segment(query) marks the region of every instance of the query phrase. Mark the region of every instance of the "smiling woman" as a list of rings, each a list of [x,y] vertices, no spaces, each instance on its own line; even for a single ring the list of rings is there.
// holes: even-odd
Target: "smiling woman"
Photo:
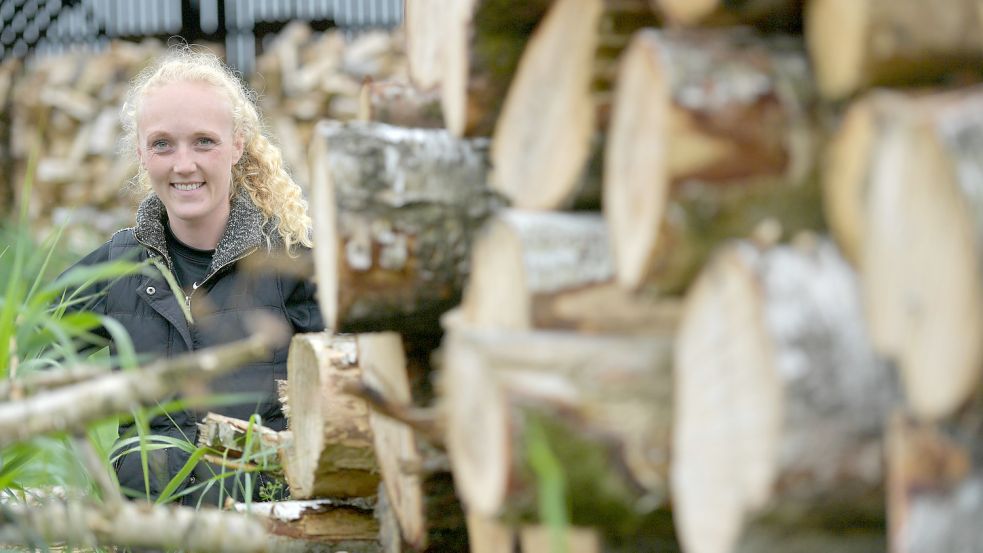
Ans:
[[[167,357],[235,341],[248,335],[255,315],[273,316],[294,332],[311,332],[324,328],[309,280],[280,271],[271,258],[307,256],[310,252],[310,220],[300,188],[283,169],[280,151],[264,135],[252,94],[218,58],[183,47],[174,49],[134,79],[121,115],[126,135],[124,152],[135,154],[140,166],[134,182],[148,194],[136,212],[136,226],[118,231],[109,241],[77,263],[87,265],[115,259],[146,261],[157,268],[152,274],[135,274],[102,285],[83,308],[114,318],[128,331],[137,353],[148,359]],[[175,447],[121,455],[114,465],[122,487],[146,498],[181,497],[185,503],[220,502],[222,497],[255,497],[260,485],[223,484],[214,467],[196,460],[188,449]],[[245,420],[256,414],[269,429],[284,430],[285,420],[275,393],[275,380],[286,379],[286,345],[267,358],[212,382],[213,393],[234,395],[221,407],[210,407],[221,414]],[[195,444],[199,413],[189,408],[150,420],[150,432]],[[124,440],[133,429],[124,424],[119,431]]]

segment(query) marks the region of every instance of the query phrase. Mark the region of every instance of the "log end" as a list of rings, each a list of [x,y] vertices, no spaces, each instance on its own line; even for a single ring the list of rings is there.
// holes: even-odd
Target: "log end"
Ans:
[[[655,6],[659,12],[663,14],[667,21],[678,25],[689,26],[696,25],[709,16],[718,8],[721,0],[650,0]]]
[[[609,229],[618,282],[626,288],[636,289],[642,285],[649,270],[667,200],[667,148],[665,139],[668,127],[669,89],[660,56],[662,48],[654,31],[641,31],[634,36],[621,61],[605,153],[603,200],[603,210]]]
[[[731,249],[719,254],[697,280],[687,297],[678,337],[675,358],[675,420],[671,484],[677,533],[687,551],[698,553],[725,553],[732,550],[740,535],[746,513],[762,506],[769,497],[777,469],[775,459],[781,428],[780,388],[761,311],[760,288],[756,285],[743,254],[754,252]]]
[[[865,43],[867,36],[869,1],[857,2],[853,0],[814,0],[807,3],[807,12],[805,17],[807,45],[813,65],[819,91],[826,99],[835,100],[847,97],[861,85]]]

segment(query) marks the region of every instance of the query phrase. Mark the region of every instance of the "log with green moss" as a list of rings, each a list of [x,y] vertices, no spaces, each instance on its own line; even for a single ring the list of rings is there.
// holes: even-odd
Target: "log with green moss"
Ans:
[[[423,90],[439,88],[444,121],[451,132],[459,136],[490,136],[505,96],[518,64],[518,60],[535,27],[543,17],[552,0],[517,1],[513,0],[473,0],[446,4],[422,0],[406,3],[406,17],[407,53],[411,77],[416,85]]]
[[[498,517],[510,523],[540,521],[539,501],[555,501],[556,508],[569,513],[569,524],[600,528],[606,542],[621,543],[660,527],[655,521],[665,520],[666,488],[671,401],[670,359],[672,335],[627,336],[589,335],[557,331],[512,332],[468,327],[448,316],[443,348],[441,388],[447,415],[447,446],[458,492],[469,513]],[[672,529],[661,538],[671,541]]]
[[[668,32],[645,30],[637,33],[622,59],[605,154],[603,210],[610,229],[619,283],[632,289],[649,288],[665,294],[682,292],[713,248],[728,238],[747,236],[760,227],[786,233],[823,227],[815,154],[822,137],[816,121],[815,97],[802,47],[796,40],[765,39],[744,31],[704,31]]]

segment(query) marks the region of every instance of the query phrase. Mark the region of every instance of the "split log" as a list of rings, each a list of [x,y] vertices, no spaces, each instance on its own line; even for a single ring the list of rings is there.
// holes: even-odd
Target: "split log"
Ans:
[[[397,126],[419,128],[442,128],[444,124],[438,95],[432,91],[422,91],[413,87],[408,83],[394,80],[378,81],[370,80],[363,83],[359,98],[359,111],[358,120],[369,121]]]
[[[822,227],[815,157],[819,136],[814,120],[814,100],[805,58],[794,42],[777,41],[769,44],[747,32],[664,32],[645,30],[636,34],[622,60],[605,155],[603,208],[608,221],[619,282],[629,288],[651,287],[660,292],[681,292],[706,260],[714,246],[727,238],[747,236],[764,221],[777,221],[785,231]]]
[[[572,207],[597,208],[601,181],[593,177],[588,163],[601,141],[596,139],[599,129],[607,128],[607,117],[616,69],[615,61],[628,42],[628,37],[641,26],[654,24],[654,17],[644,1],[584,0],[556,0],[530,40],[523,54],[494,131],[492,186],[510,199],[515,207],[529,209],[558,209]]]
[[[414,83],[423,90],[439,90],[442,109],[447,129],[456,136],[490,136],[522,53],[535,26],[542,18],[552,0],[519,1],[515,0],[471,0],[447,4],[422,1],[405,3],[405,22],[409,73]]]
[[[326,333],[295,335],[288,353],[288,391],[291,407],[290,427],[294,439],[286,454],[285,473],[293,498],[303,499],[315,497],[363,497],[375,495],[379,482],[378,468],[373,447],[367,407],[363,401],[344,393],[345,386],[362,378],[362,370],[358,363],[356,340],[353,336],[332,336]]]
[[[331,499],[266,503],[236,504],[235,511],[263,517],[269,529],[271,549],[279,553],[332,553],[345,550],[350,553],[382,553],[379,537],[379,524],[374,515],[374,504],[364,499],[343,500]]]
[[[803,24],[802,18],[804,0],[742,0],[737,2],[722,0],[651,0],[654,9],[663,16],[668,24],[691,26],[697,25],[706,26],[719,26],[750,25],[762,30],[788,33],[801,31]]]
[[[906,414],[899,412],[892,418],[887,438],[889,540],[891,553],[925,553],[945,551],[977,551],[983,548],[983,530],[979,523],[983,510],[983,463],[979,451],[979,410],[957,420],[949,420],[944,424],[919,423]]]
[[[983,97],[978,89],[964,97],[954,93],[925,100],[919,108],[915,100],[892,106],[891,115],[899,115],[879,135],[864,198],[863,244],[860,265],[866,313],[875,347],[899,366],[910,407],[917,417],[936,419],[952,413],[977,391],[983,362],[983,345],[978,338],[983,329],[983,236],[980,232],[983,209],[980,192],[983,188]]]
[[[977,81],[981,76],[980,65],[983,60],[983,16],[974,0],[957,0],[946,3],[944,7],[913,0],[817,0],[808,3],[806,15],[806,34],[819,90],[827,99],[842,99],[863,88],[872,86],[925,83],[963,72]]]
[[[189,507],[148,505],[143,503],[123,502],[112,510],[87,502],[71,500],[62,502],[53,501],[46,504],[28,506],[7,502],[0,511],[0,542],[7,544],[22,544],[32,549],[54,543],[63,543],[94,548],[98,546],[116,546],[207,553],[265,553],[275,551],[268,541],[269,535],[262,521],[248,516],[211,509],[194,509]]]
[[[883,548],[882,430],[889,410],[900,401],[897,384],[888,366],[874,355],[863,326],[858,288],[854,274],[829,241],[803,238],[797,245],[764,249],[747,242],[737,242],[720,251],[695,282],[687,296],[676,345],[672,475],[673,516],[684,548],[691,553],[724,553],[732,551],[773,551],[779,542],[782,550],[867,551]]]
[[[516,542],[515,530],[508,524],[494,518],[473,513],[468,513],[466,521],[467,525],[470,553],[514,553]]]
[[[314,184],[311,193],[319,303],[328,329],[351,331],[399,330],[403,332],[432,333],[440,314],[459,302],[472,238],[489,214],[501,203],[486,186],[486,141],[465,141],[454,138],[445,131],[397,128],[381,124],[323,122],[319,125],[310,151]]]
[[[515,332],[470,328],[456,321],[453,314],[446,319],[441,387],[447,411],[448,430],[447,445],[459,494],[470,513],[480,516],[529,515],[535,493],[527,459],[530,421],[537,421],[563,466],[573,523],[595,525],[603,521],[629,527],[651,513],[640,505],[655,506],[665,500],[671,402],[670,361],[672,336],[668,334],[642,336],[584,335],[567,332]]]
[[[412,429],[400,422],[372,410],[368,415],[376,454],[388,503],[398,523],[402,539],[417,550],[423,549],[426,544],[426,525],[423,502],[422,487],[419,475],[406,470],[406,466],[421,466],[421,458]],[[406,359],[400,334],[392,332],[370,334],[361,334],[356,337],[358,363],[362,370],[362,379],[366,385],[378,391],[387,401],[399,404],[410,404],[412,400],[407,376]]]
[[[156,362],[139,370],[113,373],[36,394],[23,400],[0,403],[0,447],[46,433],[84,430],[90,423],[118,414],[129,413],[135,405],[154,406],[161,400],[180,390],[193,391],[205,388],[203,382],[234,370],[245,363],[265,358],[283,336],[277,329],[265,329],[247,339]]]
[[[475,243],[471,263],[471,273],[462,303],[461,315],[465,321],[479,327],[515,330],[550,329],[641,334],[673,327],[677,310],[677,302],[636,297],[617,285],[605,222],[599,214],[505,210],[493,217]]]

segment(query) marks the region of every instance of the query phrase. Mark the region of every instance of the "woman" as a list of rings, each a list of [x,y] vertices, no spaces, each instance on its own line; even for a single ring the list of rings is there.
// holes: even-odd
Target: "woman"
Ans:
[[[105,244],[80,261],[80,265],[120,259],[148,260],[161,270],[151,275],[135,274],[105,285],[88,309],[118,320],[128,331],[137,352],[147,358],[176,355],[245,338],[251,313],[273,314],[296,332],[320,331],[323,326],[311,283],[283,272],[247,270],[275,257],[309,255],[310,218],[300,188],[283,169],[280,151],[263,134],[257,109],[244,85],[215,56],[180,48],[172,51],[134,79],[122,112],[126,148],[140,161],[136,183],[149,194],[137,210],[135,227],[120,230]],[[210,409],[243,420],[258,412],[265,426],[281,431],[286,425],[275,391],[275,380],[285,379],[287,350],[284,346],[263,362],[254,363],[212,383],[212,391],[219,394],[248,394],[248,401]],[[178,447],[149,452],[149,496],[156,497],[190,458]],[[152,419],[151,432],[195,442],[199,414],[188,409]],[[115,464],[121,487],[145,495],[145,478],[139,453],[122,456]],[[179,487],[207,491],[206,502],[219,501],[218,485],[195,486],[211,479],[213,466],[198,466]],[[170,271],[183,291],[175,295],[165,276]],[[184,495],[186,504],[199,501],[200,492]],[[133,435],[132,428],[121,425],[120,436]],[[222,496],[238,491],[227,484]]]

